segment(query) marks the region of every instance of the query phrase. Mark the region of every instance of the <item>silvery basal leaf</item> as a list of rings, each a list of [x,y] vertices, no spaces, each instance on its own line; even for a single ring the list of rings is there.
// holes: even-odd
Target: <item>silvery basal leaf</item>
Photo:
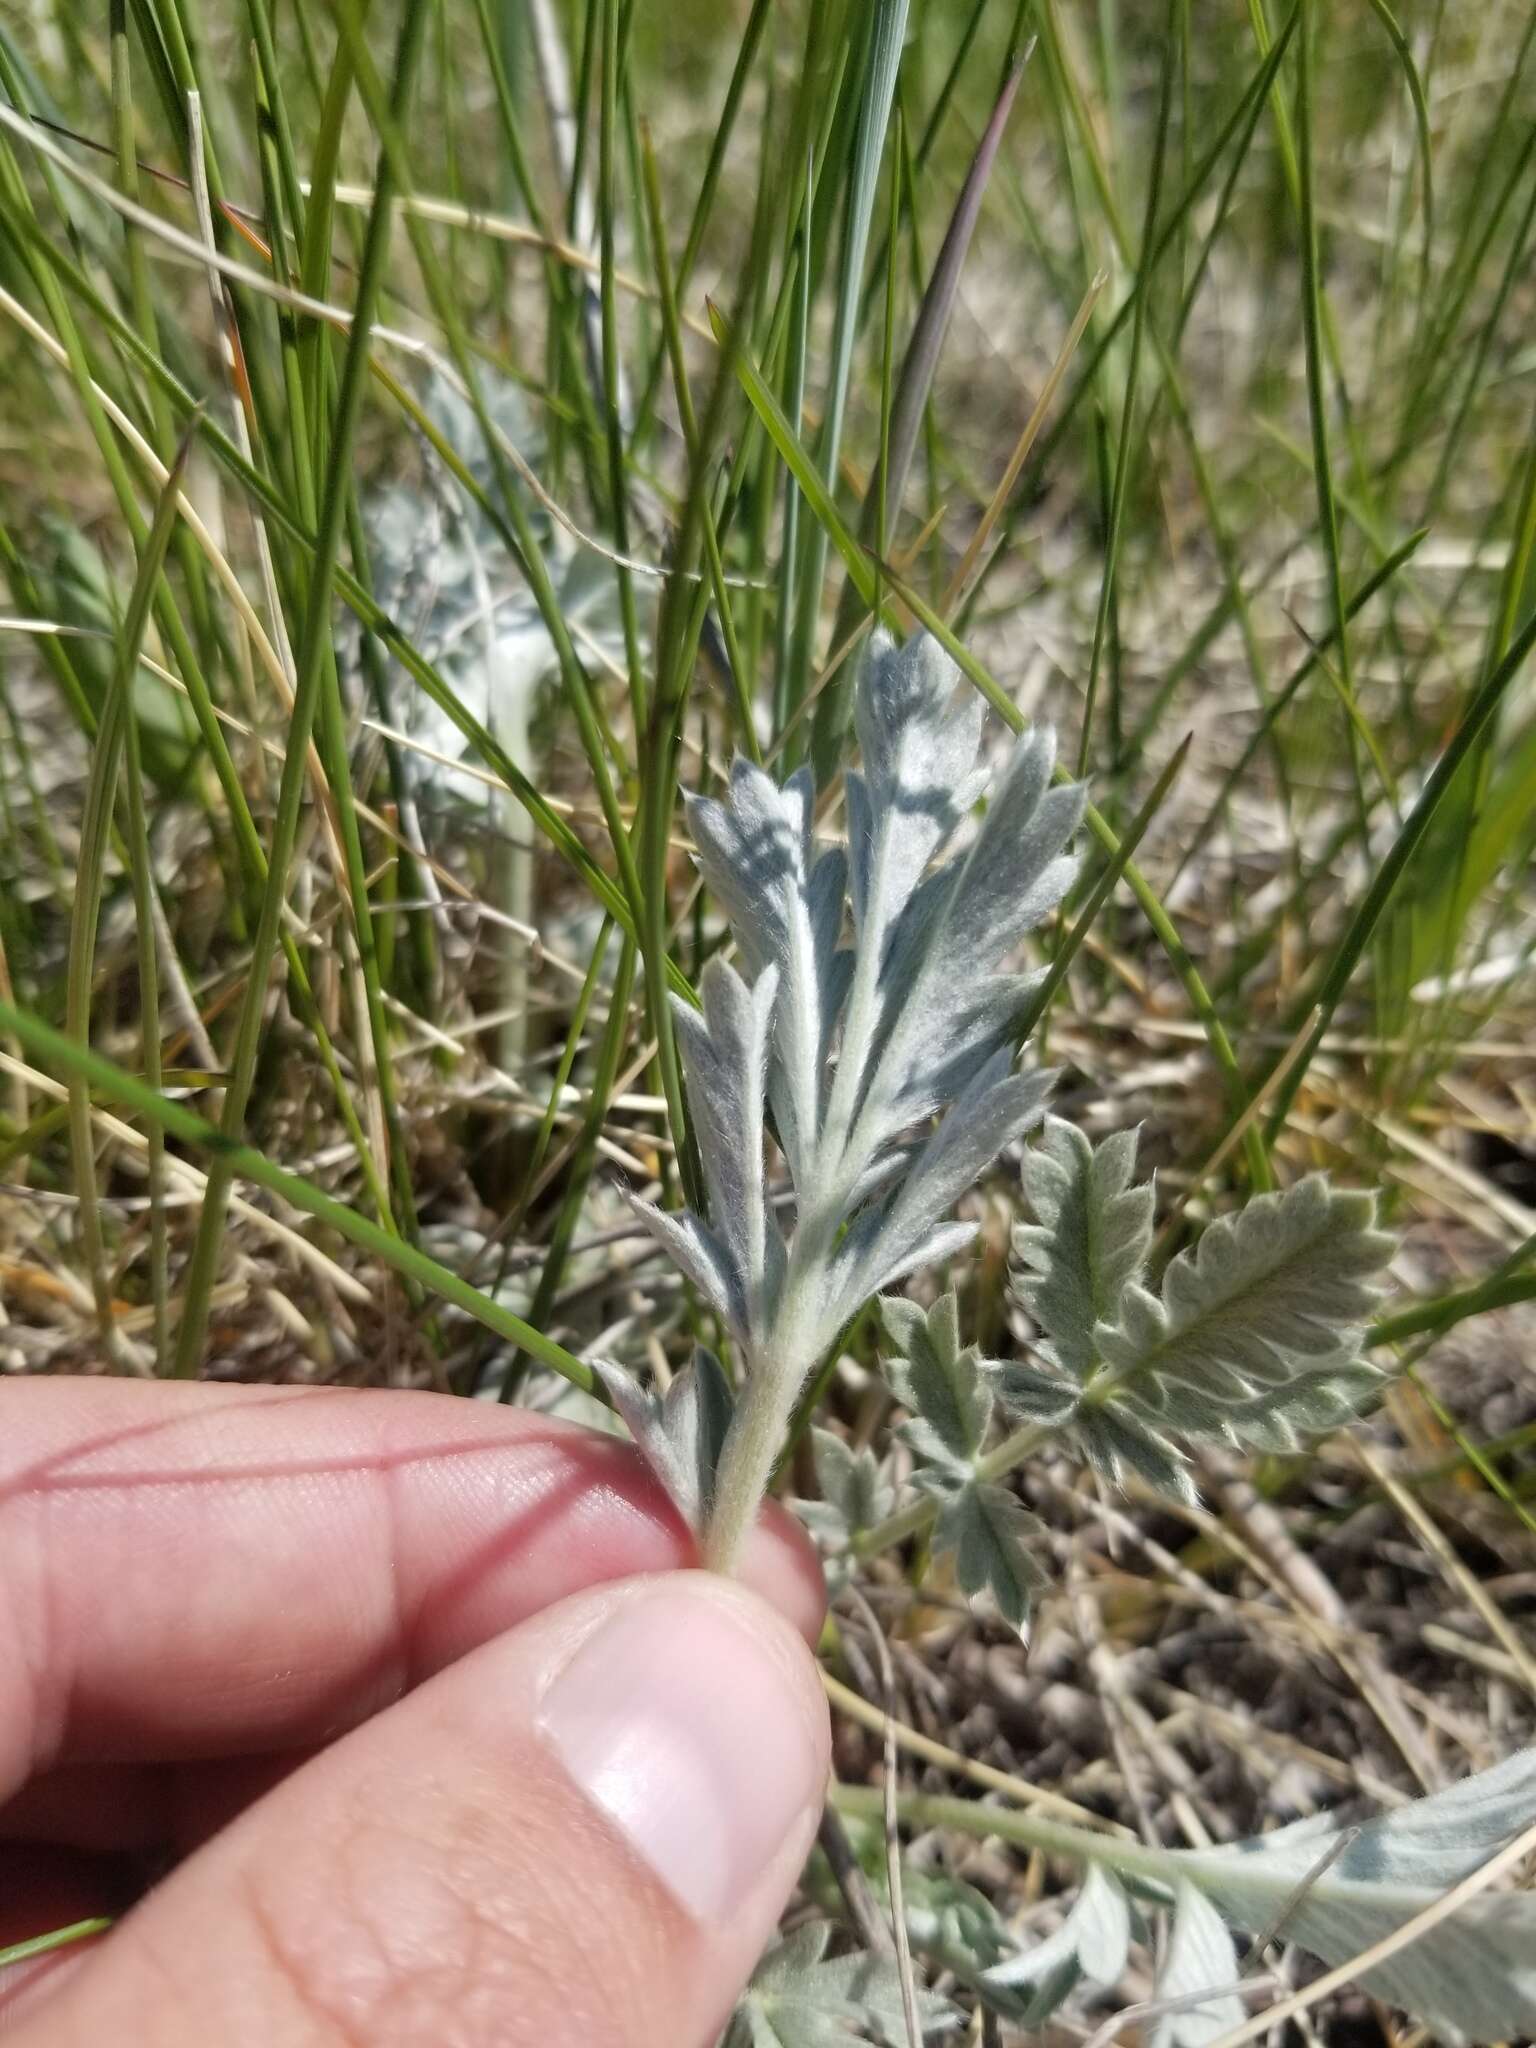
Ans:
[[[986,1992],[1008,1992],[1017,2002],[1021,2024],[1039,2028],[1082,1979],[1102,1989],[1113,1989],[1124,1973],[1136,1924],[1129,1898],[1118,1879],[1099,1864],[1089,1865],[1078,1896],[1061,1927],[1041,1942],[987,1971],[982,1985]]]
[[[1188,2006],[1157,2015],[1148,2033],[1148,2048],[1204,2048],[1242,2022],[1246,2008],[1232,1988],[1239,1973],[1232,1936],[1211,1901],[1191,1883],[1181,1882],[1176,1888],[1171,1931],[1154,1992],[1156,2000],[1183,2000],[1208,1991],[1218,1994]]]
[[[759,1964],[728,2031],[725,2048],[847,2048],[854,2040],[874,2044],[876,2048],[907,2048],[900,1979],[895,1961],[858,1952],[833,1958],[825,1957],[832,1927],[818,1920],[784,1938]],[[919,2018],[925,2037],[949,2031],[960,2019],[954,2007],[931,1993],[919,1993]]]
[[[1237,1926],[1264,1932],[1283,1914],[1283,1935],[1331,1964],[1344,1964],[1407,1923],[1536,1820],[1536,1749],[1529,1749],[1436,1795],[1410,1803],[1360,1828],[1342,1841],[1339,1827],[1329,1819],[1311,1820],[1237,1845],[1178,1853],[1172,1859]],[[1403,1951],[1359,1978],[1364,1989],[1432,2026],[1447,2039],[1491,2042],[1536,2034],[1536,1894],[1490,1890],[1477,1895]]]

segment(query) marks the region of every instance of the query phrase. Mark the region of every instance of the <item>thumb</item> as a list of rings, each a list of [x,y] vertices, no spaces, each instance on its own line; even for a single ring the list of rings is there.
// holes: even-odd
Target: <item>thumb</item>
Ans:
[[[827,1713],[808,1650],[790,1626],[747,1589],[692,1571],[610,1585],[568,1599],[462,1659],[306,1764],[184,1864],[139,1905],[17,2033],[38,2048],[111,2039],[131,2013],[135,2043],[160,2048],[217,2040],[225,2048],[415,2048],[424,2041],[483,2048],[708,2048],[773,1928],[813,1840],[827,1773]]]

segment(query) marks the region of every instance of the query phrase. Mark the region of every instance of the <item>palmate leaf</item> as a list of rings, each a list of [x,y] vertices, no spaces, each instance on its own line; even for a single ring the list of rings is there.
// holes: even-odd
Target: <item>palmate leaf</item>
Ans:
[[[877,2048],[907,2048],[900,1979],[895,1961],[857,1952],[828,1959],[831,1922],[815,1921],[784,1938],[759,1965],[727,2031],[724,2048],[848,2048],[851,2040],[875,2044]],[[961,2017],[948,2001],[920,1991],[917,2009],[925,2037],[949,2031]]]
[[[957,1580],[968,1597],[989,1593],[1003,1619],[1021,1635],[1027,1628],[1033,1595],[1043,1580],[1030,1546],[1042,1533],[1040,1523],[1006,1487],[971,1476],[961,1479],[944,1467],[927,1467],[917,1474],[918,1484],[936,1495],[942,1505],[932,1534],[935,1551],[953,1554]]]
[[[1133,1184],[1137,1139],[1135,1131],[1117,1132],[1095,1147],[1071,1123],[1047,1117],[1040,1141],[1028,1150],[1022,1173],[1023,1190],[1036,1221],[1015,1228],[1016,1293],[1045,1335],[1053,1360],[1081,1381],[1087,1378],[1096,1363],[1095,1329],[1118,1318],[1126,1288],[1141,1277],[1151,1242],[1154,1190],[1151,1183]]]
[[[1213,1422],[1219,1425],[1220,1403],[1237,1403],[1282,1385],[1322,1362],[1335,1359],[1374,1311],[1382,1291],[1376,1276],[1394,1250],[1393,1239],[1374,1228],[1374,1199],[1369,1194],[1332,1188],[1322,1175],[1311,1175],[1284,1193],[1258,1196],[1237,1213],[1210,1223],[1194,1248],[1170,1262],[1159,1300],[1135,1284],[1125,1291],[1117,1319],[1096,1330],[1097,1351],[1117,1384],[1145,1394],[1163,1384],[1181,1387],[1213,1403]]]
[[[1133,1472],[1156,1488],[1188,1499],[1192,1491],[1182,1445],[1203,1441],[1224,1442],[1284,1453],[1348,1420],[1379,1377],[1358,1355],[1361,1327],[1380,1299],[1379,1272],[1393,1249],[1390,1237],[1375,1228],[1372,1197],[1335,1188],[1315,1174],[1283,1194],[1266,1195],[1208,1226],[1197,1245],[1171,1261],[1157,1297],[1141,1281],[1151,1229],[1152,1188],[1133,1185],[1134,1137],[1118,1133],[1095,1148],[1067,1125],[1050,1118],[1041,1142],[1028,1153],[1022,1179],[1036,1219],[1015,1232],[1015,1290],[1041,1330],[1037,1363],[1006,1362],[993,1367],[1000,1401],[1012,1418],[1061,1430],[1096,1471],[1116,1484]]]

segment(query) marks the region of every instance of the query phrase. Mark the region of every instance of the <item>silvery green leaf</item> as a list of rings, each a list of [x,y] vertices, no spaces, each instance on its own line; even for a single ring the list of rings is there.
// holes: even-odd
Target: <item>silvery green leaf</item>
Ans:
[[[682,1473],[687,1474],[689,1518],[696,1531],[702,1531],[711,1504],[714,1478],[734,1407],[733,1391],[718,1358],[706,1347],[698,1345],[688,1365],[675,1374],[662,1402],[662,1428]]]
[[[1052,789],[1053,742],[1039,733],[1013,746],[967,846],[956,850],[990,778],[976,767],[984,710],[947,656],[920,635],[898,650],[879,637],[861,671],[855,703],[863,770],[845,777],[848,853],[816,843],[815,788],[805,771],[778,787],[758,766],[737,762],[726,801],[693,797],[688,808],[703,879],[729,916],[752,989],[724,965],[708,977],[701,1016],[678,1012],[709,1197],[710,1218],[641,1214],[726,1319],[748,1363],[737,1431],[726,1453],[721,1542],[727,1550],[747,1524],[745,1494],[760,1483],[763,1459],[809,1370],[864,1302],[922,1265],[953,1256],[973,1233],[951,1217],[954,1205],[999,1151],[1040,1119],[1052,1077],[1012,1071],[1015,1028],[1034,981],[1010,969],[1015,942],[1060,899],[1074,871],[1064,849],[1082,814],[1082,792]],[[751,1174],[764,1168],[764,1092],[793,1186],[791,1236],[781,1240]]]
[[[750,1341],[750,1326],[746,1299],[730,1255],[707,1225],[689,1212],[668,1212],[636,1197],[627,1198],[638,1221],[650,1233],[725,1320],[735,1336],[744,1344]]]
[[[989,1363],[1001,1404],[1011,1417],[1022,1423],[1036,1423],[1053,1428],[1065,1426],[1077,1409],[1080,1398],[1080,1388],[1061,1374],[1013,1360]]]
[[[886,1329],[897,1348],[896,1355],[883,1361],[884,1374],[898,1398],[915,1419],[904,1434],[921,1456],[968,1469],[983,1446],[993,1403],[974,1350],[960,1346],[957,1298],[951,1289],[926,1314],[914,1303],[892,1298],[881,1303]]]
[[[829,1330],[839,1328],[876,1288],[888,1287],[924,1267],[941,1266],[969,1248],[977,1233],[976,1223],[956,1221],[938,1224],[925,1234],[909,1241],[899,1255],[885,1231],[885,1217],[872,1211],[855,1219],[828,1272]]]
[[[852,906],[859,944],[883,950],[889,935],[927,869],[979,797],[985,782],[974,771],[983,718],[981,699],[971,690],[957,696],[958,669],[926,634],[917,635],[896,649],[882,633],[872,641],[860,673],[855,702],[855,722],[864,772],[844,777],[849,825]]]
[[[973,975],[948,987],[942,1002],[920,994],[909,997],[898,1044],[883,1055],[882,1086],[886,1093],[885,1118],[892,1128],[902,1129],[932,1115],[963,1092],[981,1067],[1017,1039],[1017,1027],[1048,972],[1042,969],[1018,973]]]
[[[988,1982],[1009,1987],[1038,1983],[1049,1974],[1059,1956],[1069,1954],[1078,1962],[1079,1974],[1105,1989],[1117,1984],[1126,1967],[1133,1930],[1132,1908],[1119,1879],[1099,1864],[1089,1864],[1077,1899],[1062,1926],[1044,1941],[988,1971]]]
[[[914,1084],[922,1086],[915,1044],[932,1053],[924,1030],[929,1000],[938,995],[943,1009],[952,1007],[954,989],[971,987],[978,973],[992,974],[1004,956],[1062,900],[1076,873],[1076,862],[1062,851],[1081,822],[1085,794],[1079,787],[1049,788],[1054,761],[1054,735],[1042,730],[1018,742],[969,851],[931,877],[911,899],[891,937],[883,981],[889,992],[887,1016],[901,1018],[885,1030],[897,1101]],[[1012,1018],[1006,1008],[995,1016],[994,1028],[1005,1034]]]
[[[913,1267],[915,1251],[928,1239],[941,1218],[999,1151],[1038,1120],[1055,1077],[1050,1073],[1008,1074],[1009,1052],[1005,1047],[979,1072],[924,1147],[904,1179],[871,1224],[862,1216],[836,1257],[850,1303],[867,1298]]]
[[[1079,789],[1049,789],[1055,744],[1049,733],[1036,733],[1018,743],[970,849],[914,888],[881,941],[879,1022],[873,1033],[861,1093],[863,1128],[880,1140],[931,1111],[968,1084],[976,1071],[1012,1042],[1014,1026],[1033,988],[1034,978],[996,974],[1002,958],[1059,902],[1073,878],[1074,863],[1061,851],[1080,821],[1084,796]],[[946,834],[954,825],[947,810],[943,817]]]
[[[984,1999],[1028,2029],[1039,2029],[1084,1978],[1101,1989],[1113,1988],[1125,1971],[1131,1939],[1141,1932],[1140,1920],[1119,1880],[1099,1864],[1089,1864],[1078,1896],[1064,1922],[1052,1935],[989,1969],[977,1983]]]
[[[1383,1376],[1378,1369],[1348,1353],[1337,1367],[1303,1374],[1279,1389],[1271,1389],[1226,1411],[1221,1420],[1230,1439],[1256,1449],[1283,1454],[1299,1448],[1303,1438],[1327,1435],[1352,1420],[1366,1400],[1380,1387]]]
[[[827,1959],[831,1923],[817,1920],[786,1937],[761,1961],[738,2007],[727,2037],[726,2048],[848,2048],[849,2041],[862,2041],[880,2048],[906,2048],[900,1977],[895,1961],[858,1952]],[[960,2018],[953,2005],[929,1992],[919,1992],[919,2019],[925,2036],[949,2030]]]
[[[1268,1930],[1283,1914],[1283,1937],[1333,1965],[1346,1963],[1418,1915],[1536,1820],[1536,1749],[1529,1749],[1436,1795],[1413,1802],[1357,1829],[1340,1844],[1341,1829],[1329,1819],[1312,1819],[1263,1837],[1220,1848],[1182,1852],[1171,1858],[1234,1923],[1256,1933]],[[1407,1948],[1359,1978],[1363,1989],[1423,2021],[1451,2040],[1503,2041],[1536,2033],[1536,1896],[1528,1892],[1481,1892]]]
[[[731,1415],[732,1394],[717,1357],[700,1345],[689,1364],[675,1375],[663,1399],[643,1388],[633,1374],[612,1360],[595,1358],[591,1364],[653,1474],[695,1533],[702,1531],[710,1503],[714,1475]]]
[[[1089,1465],[1112,1484],[1122,1485],[1128,1473],[1134,1473],[1156,1490],[1192,1504],[1197,1497],[1187,1461],[1172,1444],[1141,1420],[1124,1401],[1097,1406],[1084,1403],[1078,1409],[1070,1428],[1073,1439]]]
[[[1241,1999],[1232,1989],[1239,1972],[1232,1935],[1210,1900],[1194,1884],[1179,1882],[1175,1892],[1172,1926],[1153,1994],[1156,2000],[1182,1999],[1207,1990],[1218,1994],[1190,2007],[1157,2015],[1148,2033],[1148,2048],[1203,2048],[1242,2022],[1246,2012]]]
[[[812,1430],[813,1457],[824,1504],[834,1510],[841,1534],[851,1536],[880,1522],[890,1511],[895,1493],[891,1485],[882,1477],[879,1462],[868,1446],[853,1451],[838,1434],[815,1425]]]
[[[1081,1380],[1087,1378],[1095,1363],[1095,1326],[1116,1321],[1126,1287],[1141,1276],[1150,1245],[1154,1193],[1151,1183],[1133,1184],[1137,1133],[1119,1131],[1095,1147],[1072,1124],[1048,1116],[1040,1140],[1026,1151],[1022,1172],[1023,1191],[1036,1220],[1015,1230],[1014,1252],[1022,1270],[1016,1278],[1016,1292],[1048,1340],[1055,1360]]]
[[[1002,1486],[972,1479],[950,1488],[940,1467],[924,1474],[941,1492],[941,1505],[933,1536],[935,1550],[954,1552],[957,1580],[967,1596],[989,1592],[1004,1620],[1022,1635],[1027,1625],[1033,1591],[1043,1577],[1028,1548],[1040,1527],[1011,1491]]]
[[[845,863],[837,851],[816,855],[811,830],[814,791],[807,773],[795,776],[781,789],[755,765],[738,759],[732,771],[729,804],[698,796],[688,799],[687,812],[703,878],[729,917],[747,966],[754,976],[773,966],[779,976],[774,1037],[775,1063],[774,1103],[781,1136],[798,1185],[804,1185],[820,1123],[828,1061],[845,974],[834,965],[842,914]]]
[[[1134,1282],[1126,1288],[1116,1320],[1095,1330],[1095,1348],[1117,1384],[1138,1387],[1164,1380],[1211,1400],[1210,1432],[1219,1435],[1224,1419],[1222,1407],[1296,1380],[1339,1354],[1376,1306],[1381,1290],[1376,1276],[1393,1250],[1391,1238],[1374,1228],[1374,1202],[1369,1195],[1336,1189],[1314,1174],[1284,1193],[1258,1196],[1236,1214],[1210,1223],[1195,1248],[1174,1258],[1164,1277],[1161,1301]]]
[[[729,1261],[750,1329],[761,1334],[771,1321],[784,1268],[784,1247],[766,1200],[762,1160],[764,1103],[770,1032],[779,977],[776,965],[765,965],[750,989],[727,963],[717,957],[708,962],[701,980],[702,1014],[679,1000],[674,1003],[675,1023],[688,1081],[690,1106],[708,1193],[712,1230]]]

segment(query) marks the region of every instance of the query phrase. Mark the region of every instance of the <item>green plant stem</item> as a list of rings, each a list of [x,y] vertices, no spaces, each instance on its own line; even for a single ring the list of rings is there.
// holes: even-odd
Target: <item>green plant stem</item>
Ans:
[[[54,1952],[107,1931],[114,1924],[109,1917],[95,1917],[82,1920],[5,1946],[0,1948],[0,1969],[7,1968]]]
[[[66,1002],[66,1030],[79,1046],[88,1048],[97,928],[105,880],[105,867],[126,732],[136,715],[132,696],[144,635],[178,512],[180,487],[193,439],[190,430],[168,472],[141,553],[98,730],[81,826],[77,886],[72,908]],[[81,1238],[91,1280],[101,1340],[108,1359],[120,1368],[127,1362],[116,1328],[97,1193],[94,1141],[88,1086],[74,1074],[69,1081],[69,1127]]]
[[[896,1810],[901,1822],[917,1830],[952,1829],[974,1836],[999,1838],[1016,1846],[1066,1858],[1078,1864],[1096,1863],[1132,1878],[1168,1883],[1168,1852],[1149,1848],[1125,1838],[1051,1819],[1026,1809],[955,1796],[897,1791]],[[837,1784],[831,1789],[831,1802],[843,1815],[879,1824],[884,1823],[886,1792],[882,1787]]]

